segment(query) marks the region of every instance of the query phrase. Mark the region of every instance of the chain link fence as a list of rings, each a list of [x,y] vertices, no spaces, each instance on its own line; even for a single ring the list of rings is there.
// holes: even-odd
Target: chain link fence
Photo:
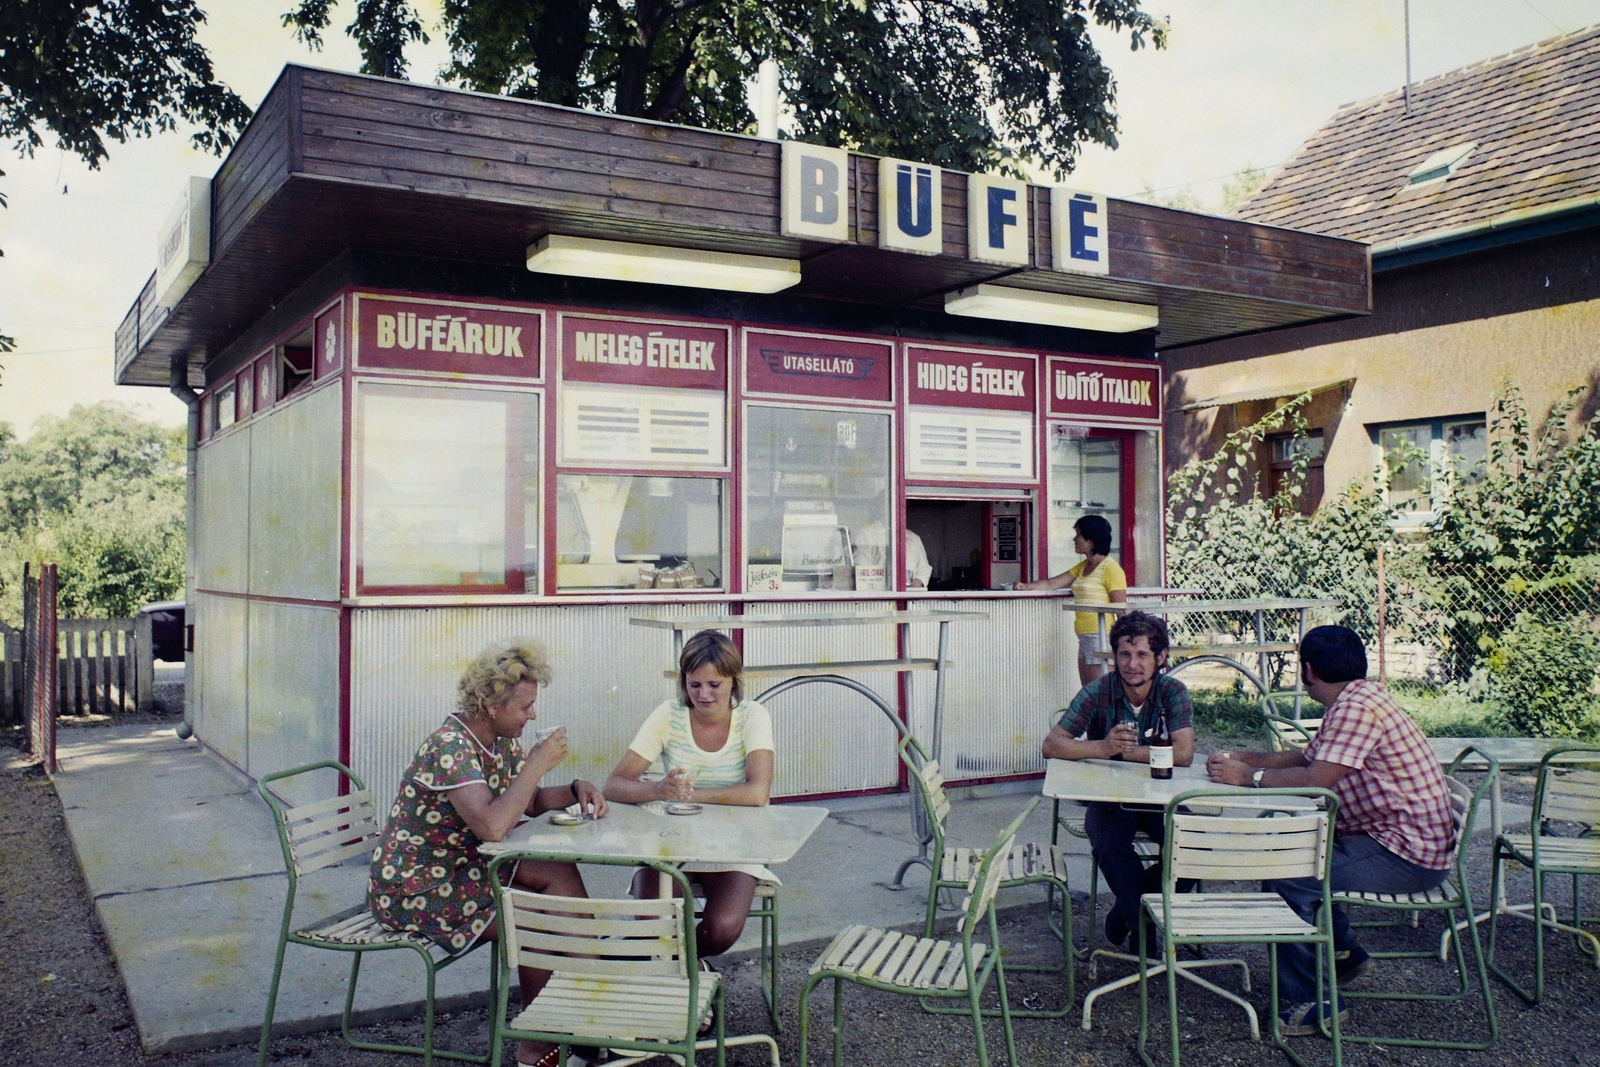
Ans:
[[[1335,622],[1352,627],[1367,641],[1372,674],[1448,690],[1465,699],[1494,703],[1504,724],[1522,733],[1582,736],[1600,734],[1600,696],[1596,692],[1596,673],[1600,668],[1600,556],[1562,556],[1534,566],[1500,559],[1492,563],[1438,563],[1419,547],[1400,546],[1368,554],[1340,553],[1338,565],[1263,552],[1259,561],[1233,559],[1223,568],[1204,558],[1174,559],[1169,565],[1169,585],[1202,590],[1208,598],[1249,599],[1288,597],[1331,599],[1337,606],[1311,611],[1307,626]],[[1171,616],[1174,644],[1246,644],[1257,641],[1252,615],[1240,612]],[[1293,642],[1298,634],[1296,612],[1266,612],[1266,642]],[[1275,654],[1268,665],[1277,688],[1293,687],[1291,655]]]

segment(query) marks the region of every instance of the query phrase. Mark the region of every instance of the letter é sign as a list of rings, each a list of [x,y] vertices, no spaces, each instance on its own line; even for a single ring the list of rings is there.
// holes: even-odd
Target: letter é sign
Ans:
[[[939,254],[942,250],[941,172],[938,167],[884,157],[879,163],[878,222],[880,247],[926,255]]]

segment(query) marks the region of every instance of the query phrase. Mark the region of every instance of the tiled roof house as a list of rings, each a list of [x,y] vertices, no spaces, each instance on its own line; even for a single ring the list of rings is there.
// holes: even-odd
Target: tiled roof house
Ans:
[[[1379,458],[1411,442],[1441,459],[1470,463],[1482,452],[1484,415],[1501,381],[1517,383],[1534,410],[1544,410],[1571,387],[1600,382],[1600,110],[1600,25],[1426,80],[1396,91],[1343,107],[1307,140],[1238,214],[1248,220],[1361,240],[1371,244],[1374,312],[1370,317],[1293,328],[1170,350],[1167,455],[1172,465],[1205,453],[1230,430],[1259,418],[1280,398],[1310,388],[1318,393],[1308,413],[1322,449],[1320,483],[1333,490],[1353,478],[1369,478]],[[1433,506],[1427,471],[1402,471],[1390,496],[1424,516]],[[1259,461],[1269,470],[1276,456],[1271,446]]]

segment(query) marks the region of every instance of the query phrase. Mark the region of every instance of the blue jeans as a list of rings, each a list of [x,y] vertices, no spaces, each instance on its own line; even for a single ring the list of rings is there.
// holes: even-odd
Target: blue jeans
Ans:
[[[1450,870],[1433,870],[1416,865],[1389,851],[1365,833],[1337,837],[1334,845],[1329,885],[1332,892],[1359,891],[1386,893],[1406,893],[1424,891],[1442,884]],[[1278,945],[1280,998],[1284,1004],[1312,1002],[1319,999],[1316,992],[1316,946],[1304,943]],[[1278,893],[1291,908],[1307,922],[1315,922],[1315,914],[1321,902],[1321,883],[1315,878],[1265,881],[1261,890]],[[1336,950],[1364,954],[1355,940],[1343,908],[1334,906],[1332,923]]]

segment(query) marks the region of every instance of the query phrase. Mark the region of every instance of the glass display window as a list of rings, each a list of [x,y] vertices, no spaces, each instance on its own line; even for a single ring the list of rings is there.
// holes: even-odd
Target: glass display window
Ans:
[[[1083,558],[1074,548],[1075,524],[1086,515],[1099,515],[1111,525],[1111,551],[1131,582],[1159,583],[1162,570],[1162,484],[1159,431],[1152,429],[1112,429],[1051,422],[1049,436],[1048,574],[1057,575],[1077,564]]]
[[[556,571],[558,591],[567,593],[673,589],[717,590],[724,587],[723,478],[571,472],[557,475],[556,526]]]
[[[368,382],[362,382],[357,392],[356,464],[359,480],[356,531],[357,583],[362,593],[453,591],[537,593],[540,465],[539,397],[523,391]]]
[[[745,592],[836,589],[869,591],[886,589],[892,561],[892,422],[889,413],[826,408],[751,404],[745,412],[744,524]]]

